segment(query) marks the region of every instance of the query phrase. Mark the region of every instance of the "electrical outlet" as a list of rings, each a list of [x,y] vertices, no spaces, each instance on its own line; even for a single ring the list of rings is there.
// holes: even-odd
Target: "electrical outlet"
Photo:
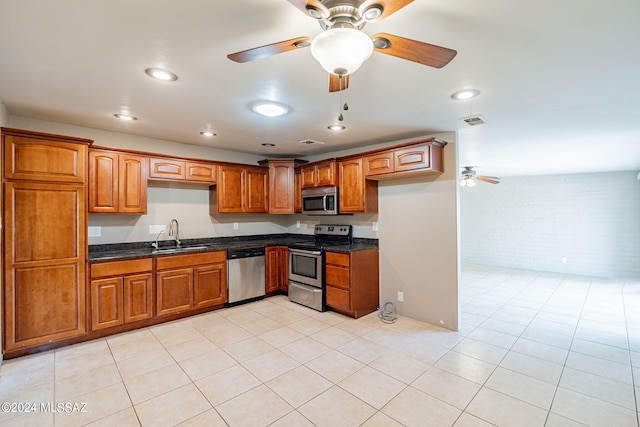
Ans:
[[[397,301],[399,302],[403,302],[404,300],[404,293],[401,291],[399,291],[397,295]]]
[[[166,232],[166,225],[149,225],[149,234],[156,235],[161,232]]]
[[[378,231],[378,222],[373,222],[372,225],[372,231]]]
[[[300,221],[297,221],[296,224],[296,228],[299,228],[297,229],[301,228],[301,224]]]
[[[88,237],[101,237],[101,227],[99,226],[89,226],[88,229]]]
[[[233,224],[233,228],[234,230],[238,230],[239,228],[239,224],[238,222],[234,222]]]

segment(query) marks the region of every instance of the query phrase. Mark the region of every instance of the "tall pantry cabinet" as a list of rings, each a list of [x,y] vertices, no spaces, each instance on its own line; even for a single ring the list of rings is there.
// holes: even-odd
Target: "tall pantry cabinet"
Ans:
[[[61,340],[84,334],[86,330],[85,305],[85,278],[87,213],[87,151],[91,140],[2,128],[3,174],[3,228],[3,305],[2,309],[4,326],[3,353],[13,353],[54,340]]]

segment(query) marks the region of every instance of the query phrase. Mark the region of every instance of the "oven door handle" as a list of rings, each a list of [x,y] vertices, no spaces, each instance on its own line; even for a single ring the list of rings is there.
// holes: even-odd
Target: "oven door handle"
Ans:
[[[322,255],[322,252],[320,251],[314,251],[295,249],[291,249],[290,247],[289,252],[298,254],[307,255]]]

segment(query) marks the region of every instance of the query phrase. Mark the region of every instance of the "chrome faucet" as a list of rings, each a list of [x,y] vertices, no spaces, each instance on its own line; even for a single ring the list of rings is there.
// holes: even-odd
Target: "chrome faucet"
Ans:
[[[181,242],[179,236],[179,224],[177,220],[176,219],[172,219],[170,223],[170,225],[168,235],[173,237],[174,233],[174,222],[175,224],[175,235],[174,239],[176,243],[176,246],[180,246]]]

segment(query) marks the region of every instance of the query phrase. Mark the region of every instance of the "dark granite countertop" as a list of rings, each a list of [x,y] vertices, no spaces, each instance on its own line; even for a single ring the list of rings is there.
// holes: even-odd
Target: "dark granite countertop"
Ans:
[[[181,241],[181,248],[176,248],[173,241],[159,241],[159,251],[151,247],[151,241],[147,242],[89,245],[88,262],[94,262],[132,259],[156,256],[164,256],[243,248],[275,246],[287,246],[297,243],[311,242],[315,239],[313,235],[293,234],[279,234],[193,239],[185,239]],[[330,247],[332,252],[349,253],[378,247],[378,239],[354,238],[353,244]]]

